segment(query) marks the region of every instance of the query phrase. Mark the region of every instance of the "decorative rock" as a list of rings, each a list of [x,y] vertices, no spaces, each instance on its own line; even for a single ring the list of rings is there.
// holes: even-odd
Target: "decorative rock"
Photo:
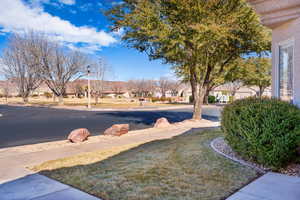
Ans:
[[[74,143],[77,143],[85,141],[90,135],[90,131],[89,133],[88,129],[84,128],[79,128],[81,129],[76,129],[71,132],[68,137],[68,140]]]
[[[154,126],[156,128],[162,128],[170,126],[170,125],[169,121],[165,118],[161,118],[157,119],[157,120]]]
[[[120,136],[129,132],[129,124],[116,124],[111,127],[105,130],[104,135]]]

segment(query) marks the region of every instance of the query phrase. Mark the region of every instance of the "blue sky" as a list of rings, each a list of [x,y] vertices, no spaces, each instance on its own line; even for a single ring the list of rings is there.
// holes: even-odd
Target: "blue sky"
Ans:
[[[120,3],[120,0],[0,0],[0,54],[5,46],[9,35],[13,32],[21,32],[25,30],[33,30],[45,32],[50,37],[56,40],[72,49],[78,49],[89,54],[102,56],[113,68],[113,74],[109,79],[118,80],[127,80],[136,78],[156,79],[162,76],[171,76],[170,66],[163,64],[159,61],[149,61],[147,55],[140,53],[133,49],[127,49],[120,39],[120,32],[116,33],[111,33],[108,29],[109,23],[101,11],[105,10],[115,4]]]

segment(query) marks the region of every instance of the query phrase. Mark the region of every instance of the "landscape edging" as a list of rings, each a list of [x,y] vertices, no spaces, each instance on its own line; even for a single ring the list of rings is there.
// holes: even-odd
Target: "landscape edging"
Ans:
[[[228,159],[229,159],[240,164],[248,167],[253,168],[261,173],[265,174],[266,173],[268,172],[264,170],[249,163],[243,160],[238,159],[232,156],[230,156],[222,152],[216,148],[214,144],[217,140],[222,139],[222,137],[218,137],[214,139],[210,142],[210,147],[217,153],[223,156]]]

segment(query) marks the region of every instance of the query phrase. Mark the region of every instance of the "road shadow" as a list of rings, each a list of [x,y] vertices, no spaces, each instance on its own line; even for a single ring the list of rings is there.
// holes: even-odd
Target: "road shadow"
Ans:
[[[133,120],[137,123],[147,125],[149,126],[154,125],[157,119],[162,118],[162,117],[167,118],[170,123],[174,123],[183,121],[187,119],[191,119],[192,117],[192,112],[180,111],[135,111],[127,112],[121,111],[119,112],[99,113],[96,114],[98,115],[102,115],[104,114],[108,116],[119,117],[123,119],[124,119],[124,121],[132,119]],[[208,120],[215,122],[219,121],[219,118],[213,116],[203,115],[202,118]]]

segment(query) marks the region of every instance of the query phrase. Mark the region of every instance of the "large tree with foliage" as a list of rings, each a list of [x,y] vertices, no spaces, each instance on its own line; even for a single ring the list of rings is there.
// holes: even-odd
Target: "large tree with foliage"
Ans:
[[[187,78],[191,84],[194,103],[194,110],[193,119],[201,119],[201,110],[204,97],[208,87],[213,80],[223,75],[224,71],[234,60],[242,55],[252,52],[260,53],[270,48],[269,35],[262,25],[260,24],[259,19],[254,10],[247,4],[245,0],[183,0],[124,0],[123,3],[113,7],[107,14],[113,23],[112,29],[115,30],[123,28],[124,32],[122,39],[131,47],[148,54],[150,59],[161,59],[167,63],[173,64],[178,75]]]
[[[262,96],[266,88],[268,88],[271,84],[271,69],[272,67],[270,58],[257,57],[253,57],[248,59],[247,60],[244,67],[244,77],[243,77],[245,85],[256,92],[256,95],[260,97]],[[258,89],[254,88],[252,87],[257,87]]]

